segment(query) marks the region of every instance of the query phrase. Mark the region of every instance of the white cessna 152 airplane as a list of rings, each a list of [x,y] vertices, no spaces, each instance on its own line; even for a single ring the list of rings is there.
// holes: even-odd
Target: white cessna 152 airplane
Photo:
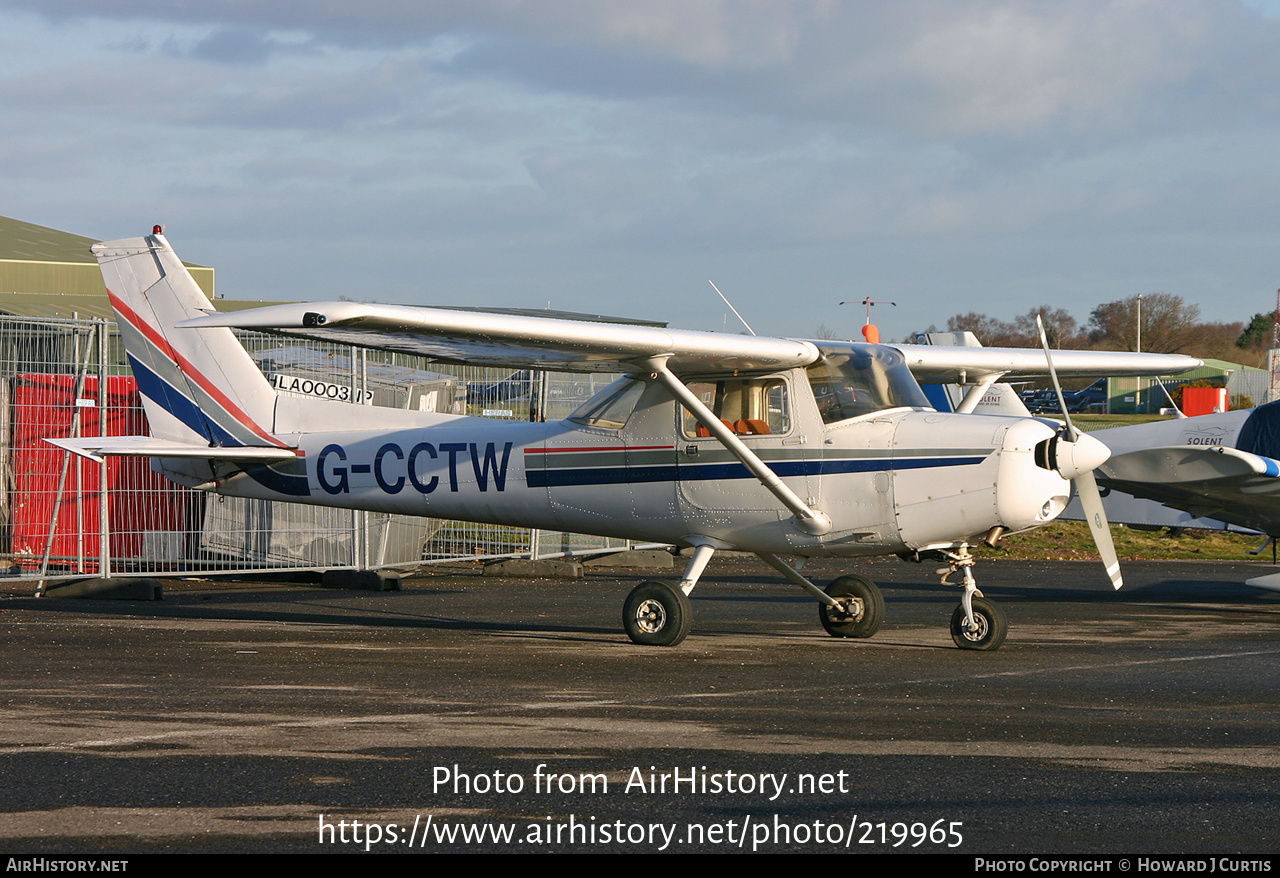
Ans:
[[[1041,351],[816,342],[440,309],[338,302],[273,306],[230,314],[217,314],[156,226],[150,236],[94,245],[150,422],[151,436],[54,441],[74,453],[143,455],[175,482],[231,495],[625,537],[694,548],[680,583],[642,582],[624,602],[624,630],[638,644],[675,645],[686,637],[692,620],[689,595],[716,549],[750,550],[817,599],[822,624],[833,637],[869,637],[883,622],[884,600],[874,582],[855,574],[841,576],[821,590],[799,572],[804,557],[894,554],[944,559],[947,575],[962,571],[961,599],[950,623],[954,641],[964,649],[995,650],[1008,631],[1003,611],[977,591],[970,544],[1044,524],[1064,510],[1075,478],[1090,505],[1104,562],[1117,588],[1120,576],[1091,472],[1108,457],[1104,445],[1033,419],[935,412],[912,374],[973,385],[978,398],[998,376],[1045,373]],[[474,364],[625,373],[563,422],[528,423],[371,407],[277,393],[252,361],[229,327],[309,337]],[[1059,369],[1072,374],[1169,374],[1200,364],[1188,357],[1058,352]]]

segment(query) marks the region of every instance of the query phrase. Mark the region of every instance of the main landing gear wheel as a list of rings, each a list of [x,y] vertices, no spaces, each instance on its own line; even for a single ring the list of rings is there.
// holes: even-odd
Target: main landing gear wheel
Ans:
[[[870,579],[854,574],[839,577],[829,584],[825,590],[828,595],[839,600],[847,599],[847,609],[843,612],[826,604],[819,604],[819,616],[824,629],[833,637],[867,638],[876,633],[883,623],[885,610],[882,592]]]
[[[692,609],[688,596],[677,586],[661,581],[646,581],[637,586],[628,596],[624,604],[623,615],[624,628],[629,638],[638,645],[673,646],[683,641],[689,632],[692,620]]]
[[[953,613],[951,620],[951,631],[954,642],[962,649],[989,651],[998,649],[1006,638],[1008,626],[1007,618],[1003,610],[996,604],[983,598],[974,596],[972,600],[972,612],[978,630],[971,632],[966,630],[966,618],[963,604],[959,605]]]

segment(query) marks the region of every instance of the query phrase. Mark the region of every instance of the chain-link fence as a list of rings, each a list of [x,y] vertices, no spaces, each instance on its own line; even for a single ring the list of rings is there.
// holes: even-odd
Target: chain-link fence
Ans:
[[[628,541],[582,535],[227,497],[180,487],[153,472],[147,458],[111,457],[99,464],[50,446],[44,438],[145,434],[148,424],[114,324],[95,320],[36,320],[0,316],[0,468],[5,484],[0,496],[0,555],[13,576],[53,578],[92,575],[287,571],[341,568],[406,567],[436,561],[514,556],[551,557],[628,548]],[[245,332],[241,340],[279,392],[356,401],[367,405],[513,419],[561,419],[614,377],[445,365],[406,355]]]

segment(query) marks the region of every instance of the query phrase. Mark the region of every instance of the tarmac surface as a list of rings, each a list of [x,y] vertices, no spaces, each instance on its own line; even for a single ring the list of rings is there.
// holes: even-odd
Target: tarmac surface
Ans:
[[[811,563],[804,571],[820,583],[854,568],[881,583],[888,621],[869,641],[826,637],[813,601],[756,560],[716,558],[693,595],[694,633],[677,648],[639,647],[621,633],[621,603],[644,571],[596,571],[579,580],[502,580],[482,576],[478,565],[448,565],[391,592],[335,591],[308,584],[167,580],[161,602],[34,599],[30,583],[0,585],[4,707],[0,723],[0,852],[37,854],[182,852],[665,851],[1233,854],[1280,853],[1280,597],[1239,584],[1271,565],[1227,562],[1128,563],[1125,590],[1113,594],[1098,564],[979,562],[978,583],[1010,616],[1010,637],[996,653],[965,652],[954,647],[947,626],[959,592],[939,585],[933,567],[889,560]]]

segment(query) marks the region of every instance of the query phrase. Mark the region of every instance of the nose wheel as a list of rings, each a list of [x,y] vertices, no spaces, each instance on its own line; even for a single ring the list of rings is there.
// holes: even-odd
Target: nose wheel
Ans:
[[[998,605],[984,598],[974,596],[971,600],[972,606],[973,628],[969,627],[964,605],[958,605],[952,615],[950,624],[952,637],[957,646],[963,649],[990,651],[999,648],[1006,638],[1008,626],[1006,614]]]
[[[1004,611],[994,602],[984,597],[977,587],[972,571],[974,560],[966,545],[955,552],[945,552],[949,566],[938,570],[944,584],[948,584],[948,577],[959,570],[963,576],[961,603],[952,614],[950,625],[953,640],[959,648],[982,651],[991,651],[999,648],[1005,640],[1008,632],[1008,622]]]

